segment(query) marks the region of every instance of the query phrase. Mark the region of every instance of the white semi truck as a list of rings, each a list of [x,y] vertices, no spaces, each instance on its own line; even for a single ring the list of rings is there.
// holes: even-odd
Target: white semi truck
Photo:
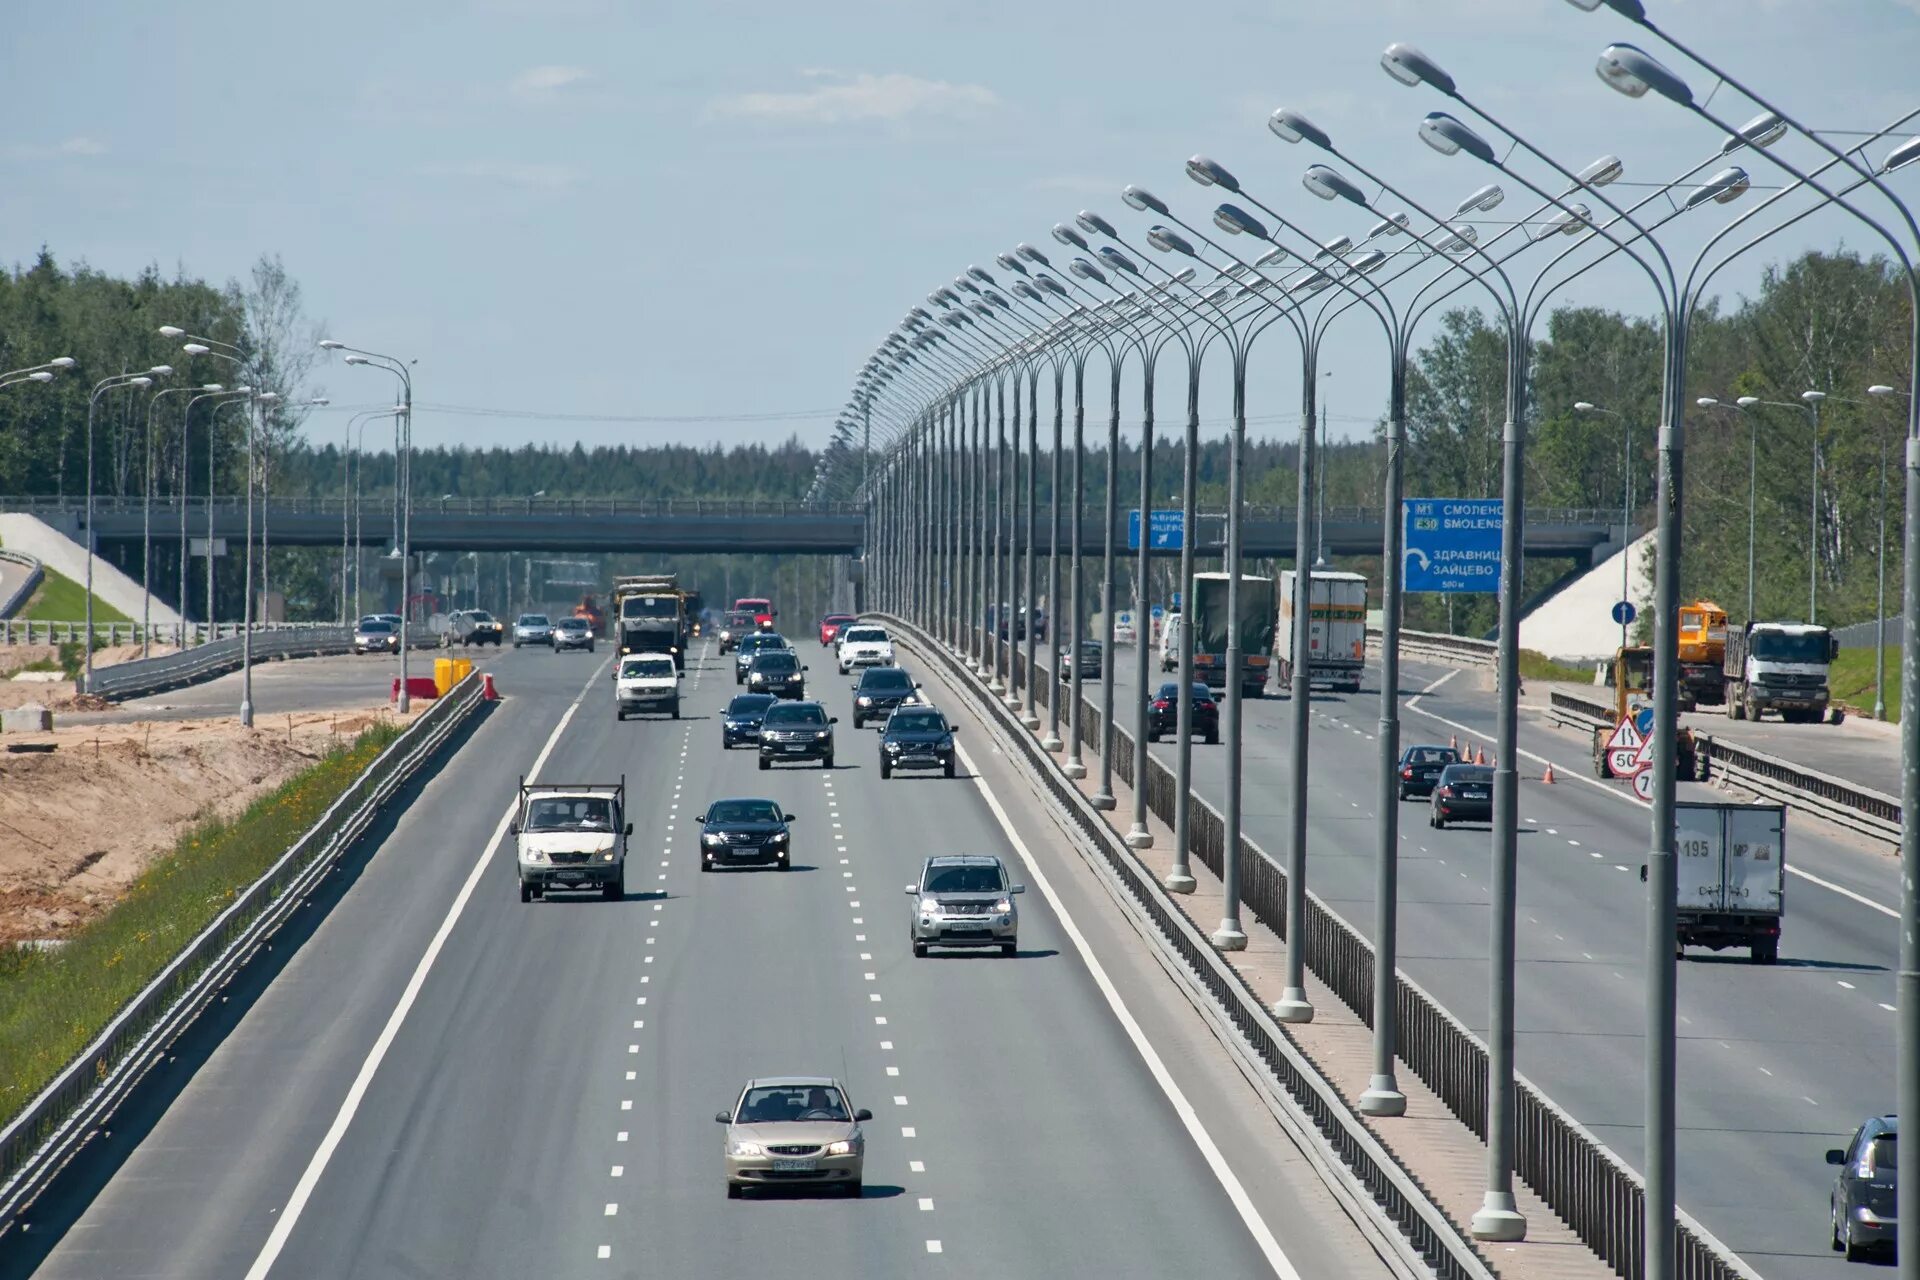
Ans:
[[[1308,679],[1349,692],[1359,692],[1365,660],[1365,635],[1368,581],[1362,574],[1316,568],[1310,571],[1308,625],[1309,656]],[[1289,569],[1281,571],[1279,590],[1279,621],[1276,635],[1277,677],[1282,686],[1290,685],[1294,648],[1296,571]]]

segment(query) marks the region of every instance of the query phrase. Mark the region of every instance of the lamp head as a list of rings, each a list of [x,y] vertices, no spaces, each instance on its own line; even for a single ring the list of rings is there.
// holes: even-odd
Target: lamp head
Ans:
[[[1876,396],[1888,396],[1896,393],[1896,389],[1890,385],[1882,384],[1874,384],[1867,388],[1868,394]]]
[[[1048,259],[1038,250],[1023,242],[1017,246],[1015,252],[1017,256],[1031,262],[1044,266],[1050,265]]]
[[[1352,249],[1353,245],[1350,237],[1343,235],[1322,244],[1313,257],[1315,263],[1325,262],[1343,255]]]
[[[1152,212],[1163,217],[1170,216],[1169,208],[1165,203],[1144,188],[1130,184],[1123,190],[1122,199],[1130,207],[1137,211]]]
[[[1640,0],[1567,0],[1575,8],[1588,12],[1594,11],[1603,3],[1631,21],[1638,23],[1645,20],[1645,12]]]
[[[1070,262],[1069,267],[1070,272],[1083,279],[1088,279],[1106,283],[1107,276],[1096,266],[1084,258],[1075,258]]]
[[[1773,112],[1764,112],[1750,120],[1722,142],[1721,155],[1727,155],[1746,145],[1763,149],[1769,147],[1786,133],[1787,126],[1783,119]]]
[[[1609,185],[1624,175],[1624,163],[1616,156],[1604,155],[1589,164],[1576,175],[1576,179],[1580,185],[1590,188],[1599,188]]]
[[[1067,296],[1068,290],[1061,282],[1051,275],[1042,275],[1037,278],[1039,286],[1058,296]]]
[[[1024,264],[1014,255],[1007,253],[996,254],[995,261],[1005,270],[1023,276],[1027,274],[1027,270]]]
[[[340,350],[344,348],[345,344],[335,340],[327,339],[321,339],[318,344],[323,350]]]
[[[1744,194],[1750,189],[1750,181],[1746,171],[1735,166],[1721,170],[1687,195],[1684,202],[1684,208],[1691,209],[1710,201],[1726,205]]]
[[[1368,241],[1384,236],[1396,236],[1409,226],[1410,220],[1405,212],[1397,212],[1376,223],[1369,230],[1366,237]]]
[[[1084,237],[1072,227],[1063,223],[1054,225],[1051,233],[1057,241],[1065,245],[1089,252],[1089,247]]]
[[[277,403],[282,399],[278,393],[270,391],[266,391],[258,394],[255,398],[257,402],[265,404],[272,404]]]
[[[1413,86],[1426,83],[1448,97],[1456,96],[1456,85],[1454,79],[1422,52],[1410,44],[1396,42],[1388,47],[1382,55],[1381,65],[1390,76],[1404,85]]]
[[[157,331],[161,336],[171,339],[176,339],[185,335],[185,330],[177,326],[169,325],[161,325]]]
[[[1364,207],[1368,202],[1364,193],[1352,182],[1330,167],[1316,164],[1310,167],[1303,176],[1303,185],[1311,193],[1324,200],[1339,198]]]
[[[1140,274],[1139,268],[1124,254],[1114,247],[1102,245],[1097,251],[1104,262],[1119,271],[1136,276]]]
[[[1589,207],[1583,203],[1575,203],[1554,213],[1532,232],[1532,238],[1537,241],[1546,239],[1557,233],[1571,235],[1577,234],[1588,225],[1592,215]]]
[[[1349,269],[1360,274],[1371,274],[1387,261],[1388,254],[1377,250],[1369,250],[1348,260]]]
[[[1920,158],[1920,137],[1908,139],[1889,153],[1883,167],[1885,172],[1892,172]]]
[[[1470,212],[1483,212],[1492,210],[1504,201],[1504,192],[1498,184],[1488,184],[1475,191],[1459,203],[1456,208],[1456,215],[1464,215]]]
[[[187,343],[182,346],[182,351],[187,354],[195,356],[207,354],[211,349],[205,345],[200,343]]]
[[[1812,404],[1817,404],[1823,401],[1827,398],[1827,393],[1814,390],[1809,390],[1801,393],[1801,399],[1805,402]]]
[[[71,369],[76,363],[75,358],[68,356],[61,356],[48,361],[49,366],[59,369]]]
[[[1495,164],[1495,154],[1490,144],[1458,119],[1444,112],[1433,112],[1426,115],[1419,128],[1419,137],[1437,152],[1446,155],[1453,155],[1463,150],[1486,163]]]
[[[153,379],[146,376],[139,376],[128,380],[127,385],[143,388],[150,387],[153,383]]]
[[[1601,53],[1596,64],[1596,72],[1605,83],[1629,97],[1640,98],[1650,90],[1683,106],[1693,105],[1692,92],[1679,77],[1638,47],[1623,43],[1610,45]]]
[[[1090,211],[1083,210],[1076,216],[1076,222],[1082,230],[1107,236],[1111,238],[1117,238],[1117,232],[1111,223],[1099,215]]]
[[[309,407],[325,407],[331,404],[330,399],[326,397],[314,397],[305,402]]]
[[[1231,192],[1239,193],[1240,185],[1235,176],[1218,163],[1203,155],[1195,155],[1186,162],[1186,171],[1192,180],[1204,186],[1219,186]]]
[[[31,373],[27,375],[27,380],[44,383],[52,381],[54,375],[49,371],[42,370]]]
[[[1590,402],[1582,401],[1577,401],[1572,406],[1575,411],[1580,412],[1593,412],[1596,406]]]
[[[1285,262],[1289,255],[1285,249],[1277,245],[1255,260],[1255,266],[1259,268],[1265,268],[1277,265]]]
[[[1759,398],[1754,396],[1742,396],[1737,398],[1735,402],[1737,406],[1744,409],[1760,403]]]
[[[966,270],[967,276],[984,284],[991,285],[996,283],[993,277],[983,269],[970,265]]]
[[[1027,300],[1037,302],[1041,300],[1040,295],[1033,286],[1023,280],[1014,282],[1011,288],[1015,294]]]
[[[157,378],[167,377],[173,374],[174,370],[171,365],[160,364],[150,368],[147,373]]]
[[[979,286],[967,277],[963,276],[955,278],[954,286],[959,289],[973,294],[977,296],[980,292]]]
[[[1148,231],[1147,240],[1150,246],[1162,252],[1176,253],[1191,257],[1197,256],[1192,244],[1176,232],[1162,225],[1156,225]]]
[[[209,383],[202,384],[199,390],[208,393],[217,393],[225,390],[224,384]]]
[[[1332,143],[1329,135],[1297,111],[1282,107],[1271,113],[1268,123],[1270,131],[1284,141],[1291,143],[1307,142],[1322,150],[1332,151]]]
[[[367,357],[356,354],[351,354],[344,357],[344,362],[349,365],[368,365],[372,362]]]
[[[1230,234],[1246,234],[1262,240],[1270,238],[1268,231],[1263,224],[1238,206],[1223,203],[1214,211],[1213,220],[1216,226]]]

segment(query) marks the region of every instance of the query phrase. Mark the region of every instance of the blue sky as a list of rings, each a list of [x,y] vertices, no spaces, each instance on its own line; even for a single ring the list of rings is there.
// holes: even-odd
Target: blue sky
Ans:
[[[1601,47],[1637,34],[1612,13],[1583,14],[1560,0],[1349,0],[1345,3],[922,3],[915,0],[501,0],[171,5],[15,0],[0,61],[8,112],[0,147],[0,225],[7,261],[28,261],[39,245],[117,273],[152,264],[219,279],[240,275],[260,252],[279,252],[333,337],[417,359],[419,401],[560,415],[728,418],[835,410],[873,345],[932,288],[1024,240],[1055,251],[1047,229],[1085,207],[1105,213],[1137,244],[1149,223],[1117,199],[1124,183],[1145,185],[1202,225],[1216,200],[1182,175],[1189,154],[1208,153],[1276,208],[1322,236],[1362,233],[1370,218],[1311,199],[1298,178],[1319,155],[1275,140],[1264,120],[1280,104],[1303,110],[1353,154],[1443,212],[1495,174],[1465,156],[1439,157],[1414,136],[1421,115],[1446,103],[1386,78],[1377,59],[1390,40],[1419,44],[1479,102],[1574,167],[1606,151],[1623,157],[1629,180],[1665,180],[1714,153],[1720,135],[1666,102],[1616,95],[1591,70]],[[1920,6],[1913,0],[1647,0],[1661,21],[1822,129],[1869,129],[1919,105]],[[824,440],[829,420],[630,422],[459,416],[422,409],[419,442]],[[1385,405],[1384,352],[1377,327],[1352,317],[1334,328],[1321,359],[1337,437],[1363,431]],[[1298,402],[1297,357],[1277,334],[1261,340],[1250,402],[1258,434],[1283,431]],[[1722,278],[1729,294],[1751,286],[1761,265],[1811,245],[1869,244],[1857,225],[1823,214]],[[1644,279],[1600,270],[1568,298],[1650,311]],[[339,404],[376,404],[386,392],[371,373],[323,364],[316,379]],[[1221,369],[1209,369],[1204,411],[1211,424],[1225,412]],[[1180,409],[1179,378],[1163,374],[1162,421]],[[1754,109],[1724,89],[1713,107],[1744,121]],[[1531,207],[1510,183],[1504,218]],[[1920,198],[1918,166],[1897,181]],[[1698,94],[1712,80],[1684,67]]]

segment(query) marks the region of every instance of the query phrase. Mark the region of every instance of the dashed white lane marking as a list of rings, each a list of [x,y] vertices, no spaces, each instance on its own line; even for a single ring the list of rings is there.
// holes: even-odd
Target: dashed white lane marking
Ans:
[[[916,1137],[916,1131],[914,1127],[908,1126],[903,1126],[901,1130],[901,1136],[906,1139],[910,1139]]]
[[[899,1068],[896,1066],[889,1066],[885,1068],[886,1074],[890,1077],[897,1077],[899,1074]]]
[[[616,1142],[621,1143],[627,1142],[629,1137],[628,1131],[618,1131],[616,1134]]]
[[[610,1246],[605,1245],[598,1246],[596,1257],[600,1259],[608,1259],[611,1255],[611,1251]]]
[[[885,1016],[881,1015],[880,1016],[876,1016],[874,1020],[876,1025],[887,1025],[888,1020]]]
[[[620,1110],[629,1112],[632,1108],[632,1100],[622,1100],[620,1103]]]
[[[1769,1069],[1762,1067],[1757,1068],[1762,1074],[1770,1077],[1774,1074]]]
[[[941,1241],[933,1239],[926,1240],[926,1249],[929,1254],[938,1254],[943,1252]]]
[[[882,996],[878,993],[870,993],[869,997],[870,1001],[875,1003],[882,1002]]]
[[[331,1157],[344,1136],[377,1071],[418,996],[429,973],[498,848],[517,809],[517,799],[507,807],[422,956],[387,1021],[362,1064],[334,1118],[297,1183],[272,1230],[246,1273],[246,1280],[264,1280],[284,1248]],[[525,775],[536,778],[590,691],[598,687],[606,662],[593,667],[579,693],[560,718]]]
[[[616,1215],[617,1211],[617,1204],[613,1203],[609,1203],[605,1205],[604,1216],[611,1217]]]
[[[880,1040],[879,1045],[883,1051],[893,1051],[893,1042],[890,1040]]]
[[[1883,1002],[1879,1002],[1879,1006],[1884,1010],[1890,1012],[1897,1012],[1895,1005]]]
[[[1844,989],[1851,990],[1855,989],[1855,984],[1842,980],[1836,980],[1838,986]]]
[[[894,1105],[902,1107],[909,1105],[907,1097],[900,1095],[893,1095],[893,1101]]]
[[[926,1172],[924,1162],[917,1160],[909,1161],[909,1168],[911,1172],[920,1173]]]
[[[624,1177],[624,1166],[620,1165],[612,1165],[610,1171],[610,1176],[616,1178]]]
[[[933,1211],[935,1205],[931,1197],[920,1197],[918,1200],[918,1206],[920,1211]]]

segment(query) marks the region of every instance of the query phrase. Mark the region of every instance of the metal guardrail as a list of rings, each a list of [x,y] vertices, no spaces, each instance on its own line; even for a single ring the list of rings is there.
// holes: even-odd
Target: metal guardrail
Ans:
[[[204,644],[212,640],[240,635],[243,628],[239,623],[219,623],[210,628],[204,622],[186,626],[155,624],[150,627],[131,622],[95,622],[92,634],[97,645],[138,644],[149,634],[155,644],[178,644],[184,637],[190,644]],[[0,645],[77,643],[86,628],[82,621],[0,620]],[[279,630],[296,630],[338,626],[333,623],[255,623],[255,633]]]
[[[1694,734],[1711,773],[1761,797],[1812,813],[1864,835],[1897,844],[1901,836],[1902,806],[1897,798],[1704,733]],[[1585,730],[1612,723],[1613,709],[1556,689],[1550,697],[1550,715],[1555,724]]]
[[[475,673],[426,710],[355,779],[313,827],[178,954],[34,1100],[0,1130],[0,1236],[9,1231],[46,1185],[105,1125],[136,1084],[294,910],[372,822],[393,795],[482,702],[482,681]]]
[[[21,587],[5,599],[0,599],[0,619],[10,618],[12,614],[25,605],[44,579],[44,567],[36,557],[20,552],[0,548],[0,559],[25,567],[29,571]]]
[[[200,683],[241,668],[244,646],[243,637],[236,635],[166,655],[96,668],[84,691],[113,701],[139,697]],[[258,628],[253,637],[252,657],[255,664],[296,658],[347,654],[352,651],[353,627],[327,626]],[[429,633],[412,635],[410,649],[441,647],[441,637]]]
[[[1641,1280],[1644,1237],[1644,1182],[1619,1157],[1523,1076],[1515,1075],[1515,1170],[1597,1255],[1626,1280]],[[1399,1058],[1484,1142],[1489,1068],[1486,1046],[1468,1028],[1403,973],[1395,976]],[[1373,947],[1309,888],[1306,915],[1305,963],[1365,1025],[1372,1027]],[[1691,1216],[1680,1211],[1676,1225],[1677,1275],[1683,1280],[1760,1280],[1757,1274]],[[1285,935],[1286,874],[1281,863],[1243,834],[1240,859],[1243,906],[1282,939]],[[1190,794],[1190,853],[1220,875],[1225,827],[1221,813],[1196,793]],[[1147,807],[1171,827],[1177,780],[1172,770],[1150,755],[1147,772]],[[1112,735],[1112,765],[1117,777],[1132,777],[1134,744],[1128,731],[1116,727]],[[1082,741],[1098,752],[1103,737],[1099,706],[1082,698]],[[1051,783],[1057,768],[1048,757],[1041,773]],[[1008,654],[1008,671],[1017,671],[1021,654]],[[1050,691],[1050,679],[1035,688]]]
[[[1411,1175],[1358,1118],[1338,1092],[1284,1034],[1256,994],[1134,858],[1028,733],[1009,723],[1009,738],[1171,949],[1182,959],[1193,978],[1209,993],[1243,1039],[1341,1161],[1428,1266],[1444,1280],[1490,1280],[1491,1270],[1466,1236],[1437,1208]],[[990,716],[1008,718],[1010,711],[934,639],[900,618],[887,617],[887,624],[912,637],[921,649],[941,661]],[[1001,644],[1008,670],[1024,672],[1024,653]],[[1052,693],[1049,680],[1035,687],[1036,702]],[[1082,712],[1097,721],[1098,710],[1087,705]]]
[[[1497,646],[1494,642],[1468,637],[1403,629],[1400,634],[1400,650],[1403,657],[1427,658],[1473,666],[1492,667],[1496,665]],[[1366,634],[1369,651],[1378,653],[1383,632],[1375,628],[1368,628]]]
[[[415,497],[410,505],[413,515],[435,515],[668,516],[773,516],[865,515],[865,505],[858,503],[809,503],[798,501],[694,498],[649,500],[608,497],[552,498],[465,497],[426,499]],[[352,497],[329,496],[315,497],[274,495],[267,505],[270,515],[344,515],[357,509]],[[83,509],[77,499],[0,496],[0,511],[67,513]],[[94,514],[142,512],[146,505],[143,498],[95,496]],[[187,512],[205,512],[210,505],[217,510],[239,510],[246,504],[243,495],[186,498]],[[392,513],[395,501],[390,494],[360,498],[357,508],[364,520],[373,521],[377,513]],[[155,500],[154,509],[177,513],[181,508],[179,499]]]

